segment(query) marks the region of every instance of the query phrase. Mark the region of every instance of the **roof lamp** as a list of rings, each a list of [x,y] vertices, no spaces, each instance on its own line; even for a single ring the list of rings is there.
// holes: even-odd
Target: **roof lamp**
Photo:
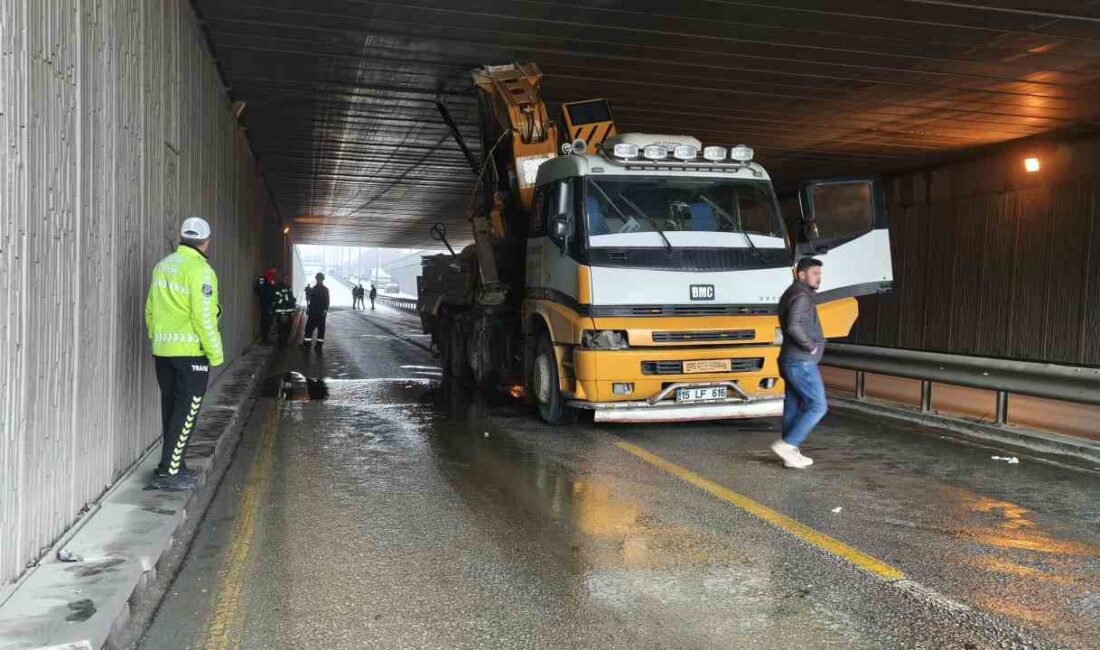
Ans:
[[[665,160],[668,156],[668,148],[662,145],[647,145],[642,152],[645,159],[652,160]]]
[[[613,155],[618,158],[636,158],[639,153],[639,148],[637,144],[629,143],[615,143],[613,150]]]
[[[753,149],[745,145],[738,145],[730,149],[730,156],[733,160],[746,163],[752,161],[754,153]]]
[[[1039,171],[1041,167],[1039,158],[1034,157],[1029,157],[1024,160],[1024,167],[1027,173],[1034,173]]]
[[[673,155],[675,159],[687,161],[695,159],[698,154],[698,148],[691,145],[678,145],[674,148]]]
[[[728,153],[726,147],[716,146],[706,146],[703,151],[703,156],[706,160],[714,162],[722,161],[726,159]]]

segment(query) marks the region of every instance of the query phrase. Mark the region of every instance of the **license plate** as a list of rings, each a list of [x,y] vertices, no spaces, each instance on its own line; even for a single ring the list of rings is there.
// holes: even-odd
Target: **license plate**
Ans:
[[[731,371],[731,359],[713,359],[711,360],[689,360],[683,362],[682,372],[686,374],[697,373],[726,372]]]
[[[676,398],[677,402],[691,402],[727,399],[727,387],[721,387],[685,388],[677,389]]]

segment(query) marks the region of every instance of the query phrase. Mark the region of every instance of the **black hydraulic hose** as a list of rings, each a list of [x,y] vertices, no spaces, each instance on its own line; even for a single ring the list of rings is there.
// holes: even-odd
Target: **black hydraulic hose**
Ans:
[[[452,136],[463,153],[474,174],[479,174],[479,166],[476,158],[466,143],[450,113],[448,107],[442,99],[436,99],[435,104],[437,109],[441,115]]]

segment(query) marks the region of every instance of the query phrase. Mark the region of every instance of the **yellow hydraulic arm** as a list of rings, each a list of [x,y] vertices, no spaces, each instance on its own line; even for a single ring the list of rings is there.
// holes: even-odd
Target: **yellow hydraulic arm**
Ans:
[[[559,139],[558,127],[550,118],[541,96],[541,72],[535,63],[515,63],[504,65],[482,67],[471,74],[491,111],[494,124],[486,124],[486,131],[492,142],[483,145],[511,145],[510,173],[514,181],[520,205],[526,213],[532,209],[534,184],[538,165],[557,154]],[[503,142],[506,131],[511,131],[510,143]],[[486,159],[493,154],[486,149],[482,155]],[[489,117],[483,114],[482,119],[486,121]]]

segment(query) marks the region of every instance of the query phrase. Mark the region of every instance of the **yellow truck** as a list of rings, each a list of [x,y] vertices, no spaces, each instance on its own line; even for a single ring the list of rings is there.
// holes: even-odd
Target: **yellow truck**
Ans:
[[[448,376],[484,385],[502,385],[527,396],[547,424],[567,424],[587,410],[599,422],[681,421],[774,416],[782,413],[783,385],[776,366],[781,338],[776,310],[779,297],[791,281],[793,262],[808,254],[823,260],[825,279],[817,296],[826,337],[846,336],[859,313],[855,297],[890,290],[892,279],[889,237],[881,192],[874,178],[806,182],[788,202],[789,231],[768,175],[747,146],[706,146],[691,136],[619,133],[607,101],[595,100],[563,104],[561,127],[551,121],[540,95],[540,72],[532,63],[485,67],[474,72],[481,110],[482,157],[473,156],[454,127],[452,131],[478,174],[477,206],[471,218],[473,243],[461,252],[424,258],[418,306],[425,331],[434,335]]]

